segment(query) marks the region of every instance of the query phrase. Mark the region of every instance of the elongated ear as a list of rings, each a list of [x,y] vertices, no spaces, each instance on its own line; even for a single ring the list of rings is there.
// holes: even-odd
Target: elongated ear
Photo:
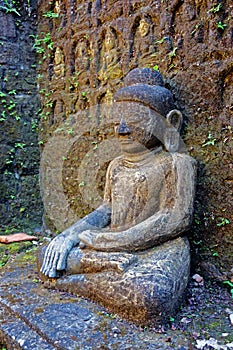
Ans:
[[[173,126],[178,132],[180,131],[183,120],[183,118],[181,112],[178,110],[174,109],[167,114],[166,118],[167,122],[167,126]]]
[[[182,124],[182,120],[183,120],[181,112],[177,110],[172,110],[167,114],[166,119],[166,129],[164,135],[164,145],[168,152],[176,152],[179,150],[180,144],[180,136],[179,132]]]

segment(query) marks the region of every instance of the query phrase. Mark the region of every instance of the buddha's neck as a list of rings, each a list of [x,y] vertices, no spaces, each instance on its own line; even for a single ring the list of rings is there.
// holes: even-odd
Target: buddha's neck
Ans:
[[[126,161],[133,164],[136,163],[144,163],[148,161],[156,154],[161,152],[162,150],[162,146],[160,146],[152,150],[147,149],[144,151],[136,153],[130,153],[124,152],[123,154],[125,162]]]

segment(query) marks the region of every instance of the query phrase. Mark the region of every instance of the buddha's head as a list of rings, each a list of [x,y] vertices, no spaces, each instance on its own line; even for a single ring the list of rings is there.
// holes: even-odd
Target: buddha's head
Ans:
[[[137,68],[128,73],[124,82],[125,87],[117,91],[114,95],[114,100],[117,105],[117,112],[119,115],[119,122],[116,126],[116,132],[122,147],[122,150],[131,153],[142,151],[146,149],[152,150],[163,144],[167,150],[173,152],[178,150],[179,146],[179,132],[182,121],[182,115],[175,107],[171,92],[164,86],[164,81],[161,74],[157,71],[147,68]]]

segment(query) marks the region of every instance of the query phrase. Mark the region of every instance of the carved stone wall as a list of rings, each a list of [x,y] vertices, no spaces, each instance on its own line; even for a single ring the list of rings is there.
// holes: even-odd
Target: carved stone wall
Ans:
[[[23,4],[17,1],[11,2],[0,1],[0,230],[3,232],[10,232],[15,229],[27,230],[35,228],[41,225],[42,207],[39,184],[39,163],[40,155],[37,137],[39,100],[38,96],[36,78],[36,55],[32,49],[33,39],[29,36],[35,34],[36,30],[36,0]]]
[[[225,268],[229,267],[232,257],[232,193],[233,167],[232,163],[233,91],[232,83],[233,75],[232,53],[233,35],[233,6],[230,0],[220,2],[191,0],[164,0],[143,1],[131,0],[108,0],[84,1],[78,0],[49,2],[41,0],[39,6],[38,36],[41,40],[42,51],[40,55],[40,87],[42,103],[44,107],[41,122],[42,129],[40,136],[44,146],[58,128],[66,122],[67,134],[72,135],[72,116],[80,110],[85,111],[92,106],[111,102],[112,94],[122,85],[122,78],[134,67],[151,67],[160,71],[166,79],[166,83],[171,89],[175,97],[177,106],[184,113],[185,123],[183,133],[189,153],[199,161],[199,175],[197,187],[196,209],[191,237],[194,250],[202,247],[202,254]],[[77,169],[82,159],[93,144],[113,132],[109,130],[96,130],[93,134],[86,130],[70,150],[64,162],[63,177],[64,191],[70,205],[80,217],[92,209],[82,204],[80,189],[82,185],[77,177]],[[99,178],[104,183],[104,175],[100,171]],[[63,225],[66,226],[72,222],[72,217]],[[80,126],[84,122],[80,118]]]

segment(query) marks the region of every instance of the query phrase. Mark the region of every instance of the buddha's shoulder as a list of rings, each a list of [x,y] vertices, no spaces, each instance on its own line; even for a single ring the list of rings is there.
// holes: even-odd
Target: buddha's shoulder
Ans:
[[[150,157],[148,157],[148,161],[144,164],[144,167],[149,167],[153,165],[156,166],[160,165],[166,168],[167,167],[188,166],[196,167],[196,160],[187,154],[185,153],[172,153],[164,151],[163,151],[158,154],[153,154],[152,153]],[[115,169],[120,168],[125,165],[125,161],[124,156],[121,155],[121,156],[114,158],[110,163],[108,167],[109,171],[113,171]],[[138,165],[142,166],[142,163]]]
[[[111,161],[110,162],[108,166],[108,170],[110,171],[119,166],[120,165],[122,165],[123,160],[123,156],[121,155],[115,158]]]
[[[170,153],[173,163],[177,164],[181,163],[179,164],[189,164],[193,166],[196,166],[197,162],[194,158],[185,153],[180,153],[176,152],[178,153]]]
[[[159,165],[163,167],[165,169],[174,168],[172,169],[179,168],[185,168],[189,167],[196,168],[196,164],[197,164],[196,160],[187,154],[185,153],[174,153],[166,152],[164,151],[154,157],[153,163],[158,166]]]

